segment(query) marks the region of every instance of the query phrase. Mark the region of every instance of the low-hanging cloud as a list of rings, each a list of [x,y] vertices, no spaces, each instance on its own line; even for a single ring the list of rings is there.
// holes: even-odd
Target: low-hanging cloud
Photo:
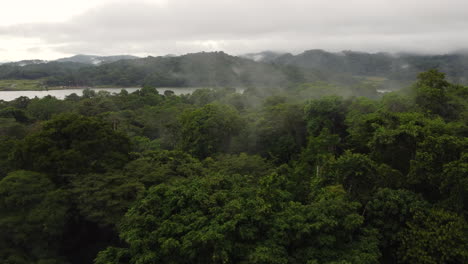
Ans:
[[[59,53],[78,53],[111,54],[123,53],[160,55],[170,53],[182,53],[199,51],[220,50],[236,54],[264,50],[278,50],[295,52],[315,48],[330,50],[339,50],[350,49],[364,51],[407,51],[431,53],[448,52],[468,47],[468,2],[460,0],[415,0],[411,1],[395,0],[315,0],[236,0],[173,0],[155,3],[147,1],[120,1],[105,4],[89,10],[64,22],[19,24],[0,27],[0,36],[37,39],[47,48]]]

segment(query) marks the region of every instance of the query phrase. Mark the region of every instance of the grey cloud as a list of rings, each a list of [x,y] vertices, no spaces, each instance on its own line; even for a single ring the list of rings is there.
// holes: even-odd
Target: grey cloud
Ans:
[[[27,48],[26,51],[30,53],[38,53],[44,51],[44,48],[40,47],[30,47],[32,48]]]
[[[166,6],[151,4],[147,2],[129,1],[101,6],[61,23],[24,24],[0,28],[0,35],[18,37],[37,38],[49,45],[53,45],[56,51],[71,53],[113,54],[120,53],[182,53],[203,50],[223,49],[228,52],[239,53],[270,49],[298,52],[309,48],[321,48],[329,50],[353,49],[367,51],[400,51],[445,52],[466,47],[468,43],[468,2],[460,0],[415,0],[411,1],[395,0],[351,0],[347,1],[335,0],[252,0],[248,1],[216,0],[169,0]]]

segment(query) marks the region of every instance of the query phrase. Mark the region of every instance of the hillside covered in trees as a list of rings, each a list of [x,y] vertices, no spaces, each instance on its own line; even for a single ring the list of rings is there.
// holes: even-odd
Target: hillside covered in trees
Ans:
[[[195,53],[178,56],[166,56],[139,58],[130,56],[110,56],[106,57],[79,55],[48,62],[35,60],[4,64],[0,65],[0,80],[38,80],[42,87],[110,86],[119,87],[138,87],[146,85],[157,87],[281,87],[290,87],[307,82],[325,82],[340,85],[371,84],[381,90],[397,90],[410,85],[416,78],[418,73],[432,69],[436,69],[446,74],[449,81],[457,84],[468,85],[468,54],[458,53],[442,55],[393,54],[381,53],[367,53],[348,51],[332,53],[321,50],[309,50],[297,55],[266,52],[234,56],[221,52],[207,52]]]
[[[88,63],[79,63],[83,60],[62,60],[45,63],[33,64],[22,66],[11,64],[0,65],[0,79],[43,79],[45,86],[104,86],[109,85],[124,87],[148,85],[156,87],[197,87],[201,86],[216,87],[230,86],[235,87],[243,87],[254,86],[258,87],[273,86],[284,86],[287,81],[286,75],[277,67],[267,64],[255,62],[251,60],[228,55],[222,52],[206,53],[202,52],[175,57],[169,56],[125,59],[93,66]]]
[[[383,94],[359,92],[367,97],[353,96],[352,88],[344,98],[336,86],[329,83],[290,84],[288,89],[262,89],[261,84],[288,81],[279,74],[308,66],[299,57],[277,57],[291,68],[213,53],[188,55],[184,57],[135,59],[87,67],[74,63],[48,63],[46,74],[36,64],[19,68],[0,66],[0,76],[46,77],[57,84],[70,78],[91,84],[108,84],[109,80],[123,85],[148,84],[132,94],[123,90],[117,94],[84,90],[82,95],[72,94],[61,100],[51,97],[29,99],[24,96],[10,102],[0,101],[0,264],[68,264],[233,263],[272,264],[461,263],[468,263],[468,227],[466,222],[468,199],[468,87],[448,82],[443,73],[433,69],[419,74],[413,84],[397,92]],[[240,93],[228,88],[200,89],[189,95],[160,94],[153,88],[158,85],[187,85],[186,80],[194,81],[189,85],[202,85],[213,82],[220,85],[259,84]],[[195,60],[214,60],[215,64],[190,64]],[[265,79],[259,79],[263,72],[279,72]],[[371,66],[373,76],[379,74],[379,68]],[[356,69],[351,75],[366,73]],[[206,72],[216,73],[212,80]],[[150,66],[154,71],[144,72]]]

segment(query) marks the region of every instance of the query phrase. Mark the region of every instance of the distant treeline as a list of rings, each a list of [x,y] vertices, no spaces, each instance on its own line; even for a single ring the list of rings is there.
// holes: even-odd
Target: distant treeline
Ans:
[[[111,85],[120,87],[139,86],[168,87],[206,86],[211,87],[244,87],[255,86],[259,87],[270,86],[283,86],[290,82],[282,70],[275,66],[256,62],[246,59],[230,56],[221,52],[217,53],[204,53],[190,54],[178,57],[150,57],[139,59],[122,60],[97,66],[72,62],[52,62],[40,64],[32,64],[24,66],[12,65],[0,65],[0,79],[33,79],[44,78],[44,83],[49,86],[88,86]]]
[[[285,87],[306,82],[325,82],[337,84],[352,84],[369,81],[375,83],[381,89],[397,89],[409,85],[416,77],[419,72],[434,69],[446,73],[448,80],[454,83],[463,84],[468,84],[468,56],[463,54],[441,55],[417,55],[405,54],[393,55],[382,53],[373,54],[354,52],[330,53],[320,50],[310,50],[298,55],[266,53],[252,54],[246,56],[258,59],[255,61],[240,57],[231,56],[221,52],[198,53],[176,56],[137,58],[115,60],[128,57],[118,56],[106,63],[96,65],[63,60],[44,63],[36,62],[21,66],[17,63],[12,63],[0,65],[0,79],[43,79],[44,85],[51,86],[110,86],[127,87],[134,86],[177,87],[199,86],[212,87]],[[77,56],[76,61],[86,61],[91,59],[84,56]]]

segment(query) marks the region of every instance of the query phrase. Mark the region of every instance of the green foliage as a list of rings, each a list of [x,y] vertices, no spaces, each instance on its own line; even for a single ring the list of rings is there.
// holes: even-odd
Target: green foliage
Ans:
[[[337,135],[333,135],[329,133],[328,129],[323,129],[318,136],[309,136],[307,147],[303,149],[299,160],[294,162],[294,169],[293,178],[296,185],[293,192],[296,196],[298,200],[302,201],[306,200],[321,188],[328,184],[332,184],[334,183],[325,177],[329,172],[328,164],[334,160],[336,155],[336,147],[339,141],[339,137]]]
[[[44,90],[45,87],[43,83],[43,80],[29,80],[25,79],[21,80],[9,79],[3,79],[1,80],[0,81],[0,90],[12,91],[17,90]]]
[[[294,156],[298,154],[301,148],[305,145],[306,139],[306,124],[304,119],[304,115],[302,107],[298,105],[294,105],[279,103],[265,107],[258,119],[256,127],[255,150],[257,152],[262,156],[271,158],[280,164],[289,162]],[[271,101],[266,104],[273,104],[273,102]]]
[[[62,100],[59,100],[51,96],[47,96],[40,99],[35,98],[30,101],[27,107],[27,110],[30,116],[38,120],[47,120],[51,119],[53,115],[59,114],[70,111],[70,104]]]
[[[15,139],[7,137],[0,137],[0,179],[4,177],[7,173],[11,171],[12,167],[11,161],[10,158],[10,154],[12,150],[15,146],[17,142]]]
[[[347,193],[356,200],[364,202],[370,199],[371,195],[380,184],[381,183],[380,176],[378,172],[377,164],[367,156],[362,154],[355,154],[350,152],[346,152],[330,165],[333,171],[332,173],[334,180],[333,182],[337,184],[342,184]]]
[[[346,110],[346,105],[342,98],[335,96],[330,96],[310,101],[306,106],[305,110],[308,129],[310,135],[317,136],[323,129],[327,129],[333,134],[340,134],[345,132],[346,127],[344,123]]]
[[[9,174],[0,181],[0,230],[1,234],[0,243],[0,262],[5,263],[56,263],[54,262],[47,262],[47,259],[57,257],[58,249],[60,246],[59,240],[62,236],[69,206],[67,192],[56,188],[52,182],[46,175],[27,171],[16,171]]]
[[[190,54],[181,58],[152,58],[87,67],[70,68],[66,74],[56,65],[47,63],[45,72],[38,66],[13,69],[27,77],[48,76],[48,82],[77,84],[93,83],[144,84],[144,88],[132,93],[123,91],[117,94],[84,90],[83,96],[74,95],[60,101],[52,97],[30,99],[21,97],[9,102],[0,101],[0,262],[15,264],[87,264],[93,261],[98,264],[191,263],[310,263],[467,263],[467,229],[468,165],[467,144],[468,88],[448,83],[440,72],[432,71],[421,74],[418,82],[408,90],[383,95],[380,99],[374,98],[376,89],[397,80],[411,80],[414,69],[393,77],[384,76],[386,56],[382,54],[371,56],[345,51],[339,58],[321,51],[311,51],[301,56],[285,55],[277,58],[290,65],[286,69],[276,62],[261,66],[282,73],[271,78],[247,60],[240,61],[222,53]],[[162,84],[185,85],[213,83],[212,89],[199,89],[191,95],[159,94],[154,87]],[[344,72],[326,84],[318,81],[333,77],[326,72],[318,72],[306,61],[311,58],[334,60],[327,66]],[[288,89],[251,87],[239,94],[236,89],[218,87],[238,83],[289,84]],[[304,66],[313,68],[309,71],[296,65],[298,57]],[[350,97],[353,92],[373,98]],[[9,67],[0,66],[0,78]]]
[[[31,134],[18,144],[15,150],[13,159],[17,167],[36,171],[53,173],[57,175],[83,173],[84,172],[102,172],[108,169],[121,167],[127,162],[128,158],[129,143],[126,137],[112,130],[110,126],[95,118],[86,117],[74,114],[63,114],[57,116],[48,122],[44,123],[40,130]]]
[[[371,230],[361,230],[363,218],[355,212],[357,204],[348,201],[344,196],[344,192],[339,187],[331,188],[319,196],[310,206],[286,200],[268,200],[249,177],[237,175],[226,176],[214,174],[205,177],[182,181],[175,185],[159,185],[150,189],[146,197],[139,201],[128,212],[121,226],[121,236],[130,247],[126,249],[109,248],[99,254],[96,263],[105,263],[128,258],[128,263],[152,263],[156,262],[171,263],[282,263],[332,263],[340,261],[347,261],[351,263],[374,263],[378,257],[375,235]]]
[[[466,217],[468,213],[468,153],[464,152],[460,159],[451,162],[444,165],[444,169],[442,175],[442,181],[439,188],[441,194],[444,199],[441,203],[443,204],[444,208],[449,208],[464,215]]]
[[[215,176],[197,180],[181,182],[174,186],[160,185],[151,188],[147,196],[133,207],[128,213],[121,227],[122,231],[122,238],[130,245],[131,259],[129,263],[145,263],[158,262],[171,263],[214,263],[226,261],[230,258],[230,252],[238,250],[244,251],[249,249],[237,244],[229,239],[237,236],[249,240],[258,236],[259,229],[248,225],[248,218],[261,219],[262,215],[254,215],[254,211],[261,210],[263,203],[257,199],[251,200],[255,193],[243,177],[228,177]],[[158,250],[149,250],[149,245]],[[150,235],[151,233],[158,234],[157,236]],[[242,192],[240,196],[235,192]],[[240,188],[241,184],[246,188]]]
[[[397,251],[400,244],[400,235],[405,229],[408,222],[412,220],[415,213],[423,211],[427,209],[429,205],[421,197],[414,193],[406,190],[394,190],[385,188],[377,191],[365,207],[366,219],[369,225],[370,226],[379,230],[379,244],[382,254],[382,259],[384,263],[398,263]]]
[[[160,140],[150,140],[149,138],[141,136],[136,136],[132,138],[131,139],[131,145],[133,146],[133,150],[134,152],[138,152],[155,151],[161,149],[161,145],[159,141]]]
[[[450,212],[439,209],[433,209],[423,212],[416,212],[412,220],[407,223],[408,228],[401,233],[400,241],[399,256],[402,262],[415,263],[426,263],[430,264],[443,263],[466,263],[468,260],[468,225],[464,218]]]
[[[414,158],[411,162],[411,166],[409,174],[410,184],[415,185],[415,188],[425,195],[426,199],[431,201],[442,199],[439,195],[442,183],[446,178],[443,172],[444,165],[451,163],[459,159],[462,152],[468,148],[468,138],[461,138],[449,135],[438,135],[434,133],[426,137],[423,141],[418,144],[418,149]]]
[[[201,108],[193,111],[186,112],[181,118],[181,142],[180,147],[184,150],[199,158],[204,158],[210,156],[210,154],[221,152],[225,152],[229,150],[232,137],[238,134],[241,129],[242,124],[242,120],[236,111],[230,107],[224,105],[212,104],[208,104]]]
[[[383,111],[390,112],[406,112],[412,110],[414,107],[411,102],[410,98],[406,96],[400,95],[402,94],[392,92],[392,93],[385,93],[381,100],[381,106]]]
[[[149,187],[155,185],[163,183],[168,183],[180,179],[202,175],[203,169],[202,165],[199,161],[188,154],[181,151],[153,151],[152,152],[148,152],[139,155],[132,161],[127,164],[124,169],[124,173],[130,177],[139,179],[137,180]]]
[[[119,223],[120,219],[125,213],[133,201],[137,199],[144,190],[144,186],[137,179],[128,177],[117,172],[110,172],[105,174],[88,174],[77,178],[72,181],[72,187],[71,191],[74,200],[81,214],[88,220],[104,226],[114,226]]]
[[[429,71],[422,73],[418,75],[418,81],[415,86],[416,95],[415,100],[416,104],[424,110],[434,114],[438,114],[442,116],[446,115],[448,97],[447,99],[446,92],[449,84],[445,79],[445,74],[442,73],[435,70],[429,70]]]
[[[247,176],[247,175],[259,178],[265,176],[270,173],[272,169],[272,165],[267,161],[263,158],[257,155],[249,155],[245,153],[242,153],[238,155],[222,155],[211,158],[211,157],[204,160],[204,164],[210,171],[225,174],[227,175],[236,174]]]
[[[195,105],[199,106],[203,106],[207,104],[213,103],[213,102],[221,97],[220,94],[213,90],[208,89],[204,88],[206,89],[198,89],[191,94],[190,97],[190,101]]]
[[[0,117],[3,118],[14,118],[16,122],[25,123],[29,121],[29,119],[25,111],[24,110],[13,107],[7,107],[0,110]]]
[[[396,114],[385,113],[379,118],[382,119],[374,123],[366,123],[372,126],[373,133],[367,144],[371,152],[371,157],[380,162],[385,163],[405,174],[409,171],[410,164],[410,160],[414,159],[417,149],[417,144],[424,135],[424,129],[427,123],[432,121],[427,119],[421,113],[406,113]]]
[[[24,124],[19,123],[12,118],[1,118],[0,116],[0,136],[10,138],[17,138],[19,139],[24,137],[28,133],[27,128]]]

